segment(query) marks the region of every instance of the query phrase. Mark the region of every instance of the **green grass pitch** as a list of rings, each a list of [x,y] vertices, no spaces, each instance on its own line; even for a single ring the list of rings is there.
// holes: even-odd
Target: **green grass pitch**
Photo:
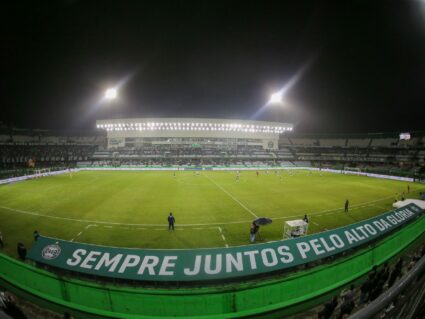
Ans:
[[[236,178],[236,173],[231,171],[204,171],[197,173],[186,171],[171,172],[167,171],[81,171],[71,176],[64,174],[0,186],[0,230],[3,234],[6,252],[15,256],[17,242],[22,242],[29,248],[32,243],[32,232],[37,229],[43,235],[69,240],[105,245],[147,248],[188,248],[221,247],[249,244],[249,230],[251,222],[256,216],[273,218],[273,224],[261,228],[261,242],[273,241],[282,239],[284,220],[300,219],[306,213],[310,218],[310,232],[318,232],[352,223],[392,209],[392,204],[397,194],[407,191],[407,183],[359,176],[303,171],[282,171],[280,175],[271,170],[268,175],[262,170],[257,178],[255,171],[241,171],[239,182]],[[405,195],[409,198],[417,198],[424,185],[410,183],[410,194]],[[168,231],[167,214],[172,211],[176,219],[176,231]],[[350,210],[348,214],[343,213],[345,198],[350,200]]]

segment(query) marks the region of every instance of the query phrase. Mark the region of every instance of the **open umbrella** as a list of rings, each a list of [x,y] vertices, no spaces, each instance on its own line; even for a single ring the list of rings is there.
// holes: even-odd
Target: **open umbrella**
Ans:
[[[262,218],[258,218],[253,221],[254,224],[258,226],[261,226],[268,225],[272,223],[272,219],[263,217]]]

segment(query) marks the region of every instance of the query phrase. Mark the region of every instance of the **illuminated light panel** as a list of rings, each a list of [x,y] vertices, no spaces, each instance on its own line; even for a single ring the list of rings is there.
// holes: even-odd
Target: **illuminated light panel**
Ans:
[[[263,133],[268,133],[279,134],[292,131],[293,127],[246,124],[228,123],[192,123],[170,122],[148,122],[144,123],[131,123],[97,124],[95,127],[105,129],[108,131],[143,131],[147,130],[152,131],[158,130],[177,131],[207,131],[230,132]]]

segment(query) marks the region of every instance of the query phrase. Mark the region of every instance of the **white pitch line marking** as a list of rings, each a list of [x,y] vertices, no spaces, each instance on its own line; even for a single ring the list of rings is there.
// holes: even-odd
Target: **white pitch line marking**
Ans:
[[[222,185],[217,184],[214,180],[207,176],[203,174],[202,174],[204,177],[211,181],[214,185],[220,189],[231,198],[247,211],[256,218],[258,218],[258,216],[251,210],[247,207],[235,197],[221,186]]]
[[[329,230],[325,227],[323,227],[317,223],[313,221],[312,222],[312,223],[320,228],[324,229],[325,231]]]
[[[221,227],[217,227],[225,244],[225,247],[228,248],[229,246],[227,243],[227,241],[224,235]]]
[[[139,226],[150,227],[154,227],[163,226],[163,224],[149,224],[127,223],[111,222],[107,221],[91,220],[70,218],[58,216],[54,216],[40,213],[32,211],[21,210],[4,206],[0,206],[0,209],[4,209],[13,212],[22,214],[35,216],[67,221],[85,223],[92,223],[104,225],[123,226],[128,226],[135,227]],[[208,223],[186,224],[179,224],[179,227],[208,226],[215,226],[231,224],[241,224],[252,223],[252,220],[240,220],[238,221],[226,221],[215,223]],[[300,213],[296,215],[289,216],[273,217],[274,220],[283,220],[302,216],[307,213],[310,216],[315,216],[319,214],[323,214],[325,212],[335,212],[342,211],[342,208],[337,208],[335,209],[329,209],[311,213],[311,212]],[[392,198],[395,196],[393,195],[379,199],[371,201],[356,205],[353,205],[350,209],[358,208],[363,205],[377,202]],[[102,226],[110,228],[113,226]]]
[[[368,205],[370,206],[378,208],[384,210],[386,210],[386,208],[378,205],[372,204],[374,205]]]
[[[83,231],[80,231],[75,237],[70,240],[72,242],[78,237],[82,235]]]

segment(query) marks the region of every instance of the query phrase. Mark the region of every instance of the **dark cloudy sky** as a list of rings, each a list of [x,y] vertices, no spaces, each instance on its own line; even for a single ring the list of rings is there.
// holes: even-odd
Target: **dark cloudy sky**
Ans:
[[[303,77],[286,93],[286,106],[268,108],[255,118],[294,122],[298,132],[375,132],[425,129],[425,1],[416,0],[392,1],[201,1],[70,1],[11,1],[1,6],[1,53],[0,121],[20,127],[66,129],[93,128],[95,119],[112,116],[204,117],[249,119],[264,105],[272,92],[281,88],[307,63]],[[119,99],[112,105],[98,104],[105,88],[125,80]]]

